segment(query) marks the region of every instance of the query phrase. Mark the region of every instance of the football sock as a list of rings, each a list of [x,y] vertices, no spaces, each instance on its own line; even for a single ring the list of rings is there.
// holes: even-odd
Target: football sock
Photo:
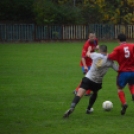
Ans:
[[[86,93],[86,94],[90,94],[91,92],[91,90],[87,90]]]
[[[77,92],[78,90],[80,87],[81,82],[76,89]]]
[[[127,103],[126,102],[125,95],[123,91],[119,91],[118,94],[120,100],[123,105]]]
[[[71,108],[75,108],[75,107],[80,100],[81,98],[79,96],[75,96],[71,104]]]
[[[87,109],[91,110],[90,109],[93,105],[96,100],[97,96],[97,93],[93,93],[89,99],[89,104],[87,108]]]
[[[129,85],[129,89],[132,95],[134,94],[134,85]]]

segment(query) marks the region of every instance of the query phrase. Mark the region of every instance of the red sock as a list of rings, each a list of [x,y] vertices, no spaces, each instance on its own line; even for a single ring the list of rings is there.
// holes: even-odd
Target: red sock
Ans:
[[[80,87],[81,82],[76,89],[77,92],[78,90]]]
[[[87,90],[86,93],[86,94],[90,94],[91,92],[91,90]]]
[[[128,85],[129,87],[129,91],[130,89],[131,94],[134,94],[134,85]]]
[[[126,102],[125,95],[123,91],[119,91],[118,94],[120,100],[122,104],[125,104]]]

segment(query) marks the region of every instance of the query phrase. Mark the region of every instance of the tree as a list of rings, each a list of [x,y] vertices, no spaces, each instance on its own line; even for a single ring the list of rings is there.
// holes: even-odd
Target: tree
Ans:
[[[20,1],[16,0],[1,0],[0,3],[0,19],[3,20],[21,21],[24,20],[22,21],[27,21],[32,20],[33,16],[34,18],[33,14],[32,9],[32,4],[34,0],[18,0]]]
[[[127,24],[134,24],[134,1],[132,0],[126,0],[127,10],[127,11],[124,17],[123,18],[124,22]]]
[[[68,3],[64,4],[64,3],[57,5],[57,3],[54,3],[50,0],[51,1],[47,0],[36,0],[34,4],[34,12],[36,17],[35,20],[37,23],[38,24],[76,24],[81,21],[79,21],[79,16],[81,15],[80,12],[79,8],[71,6],[70,7],[70,3]]]
[[[25,22],[34,22],[38,24],[83,24],[96,23],[117,24],[134,24],[134,0],[0,0],[0,19],[2,20]]]

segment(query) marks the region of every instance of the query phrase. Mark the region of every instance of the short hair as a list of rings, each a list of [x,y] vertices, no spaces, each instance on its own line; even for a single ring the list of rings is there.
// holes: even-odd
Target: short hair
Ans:
[[[107,52],[107,46],[105,45],[100,45],[99,48],[101,52]]]
[[[94,31],[90,31],[89,34],[95,34],[95,32]]]
[[[121,42],[126,41],[126,35],[122,33],[121,32],[118,36],[118,38]]]

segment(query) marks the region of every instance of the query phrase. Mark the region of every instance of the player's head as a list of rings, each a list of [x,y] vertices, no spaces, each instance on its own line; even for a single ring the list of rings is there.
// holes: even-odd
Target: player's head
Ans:
[[[100,45],[99,48],[99,52],[102,53],[107,53],[107,46],[105,45]]]
[[[122,33],[121,32],[118,36],[118,40],[121,42],[125,42],[126,40],[126,35]]]
[[[94,43],[96,36],[94,32],[90,32],[89,35],[89,41],[92,45]]]

